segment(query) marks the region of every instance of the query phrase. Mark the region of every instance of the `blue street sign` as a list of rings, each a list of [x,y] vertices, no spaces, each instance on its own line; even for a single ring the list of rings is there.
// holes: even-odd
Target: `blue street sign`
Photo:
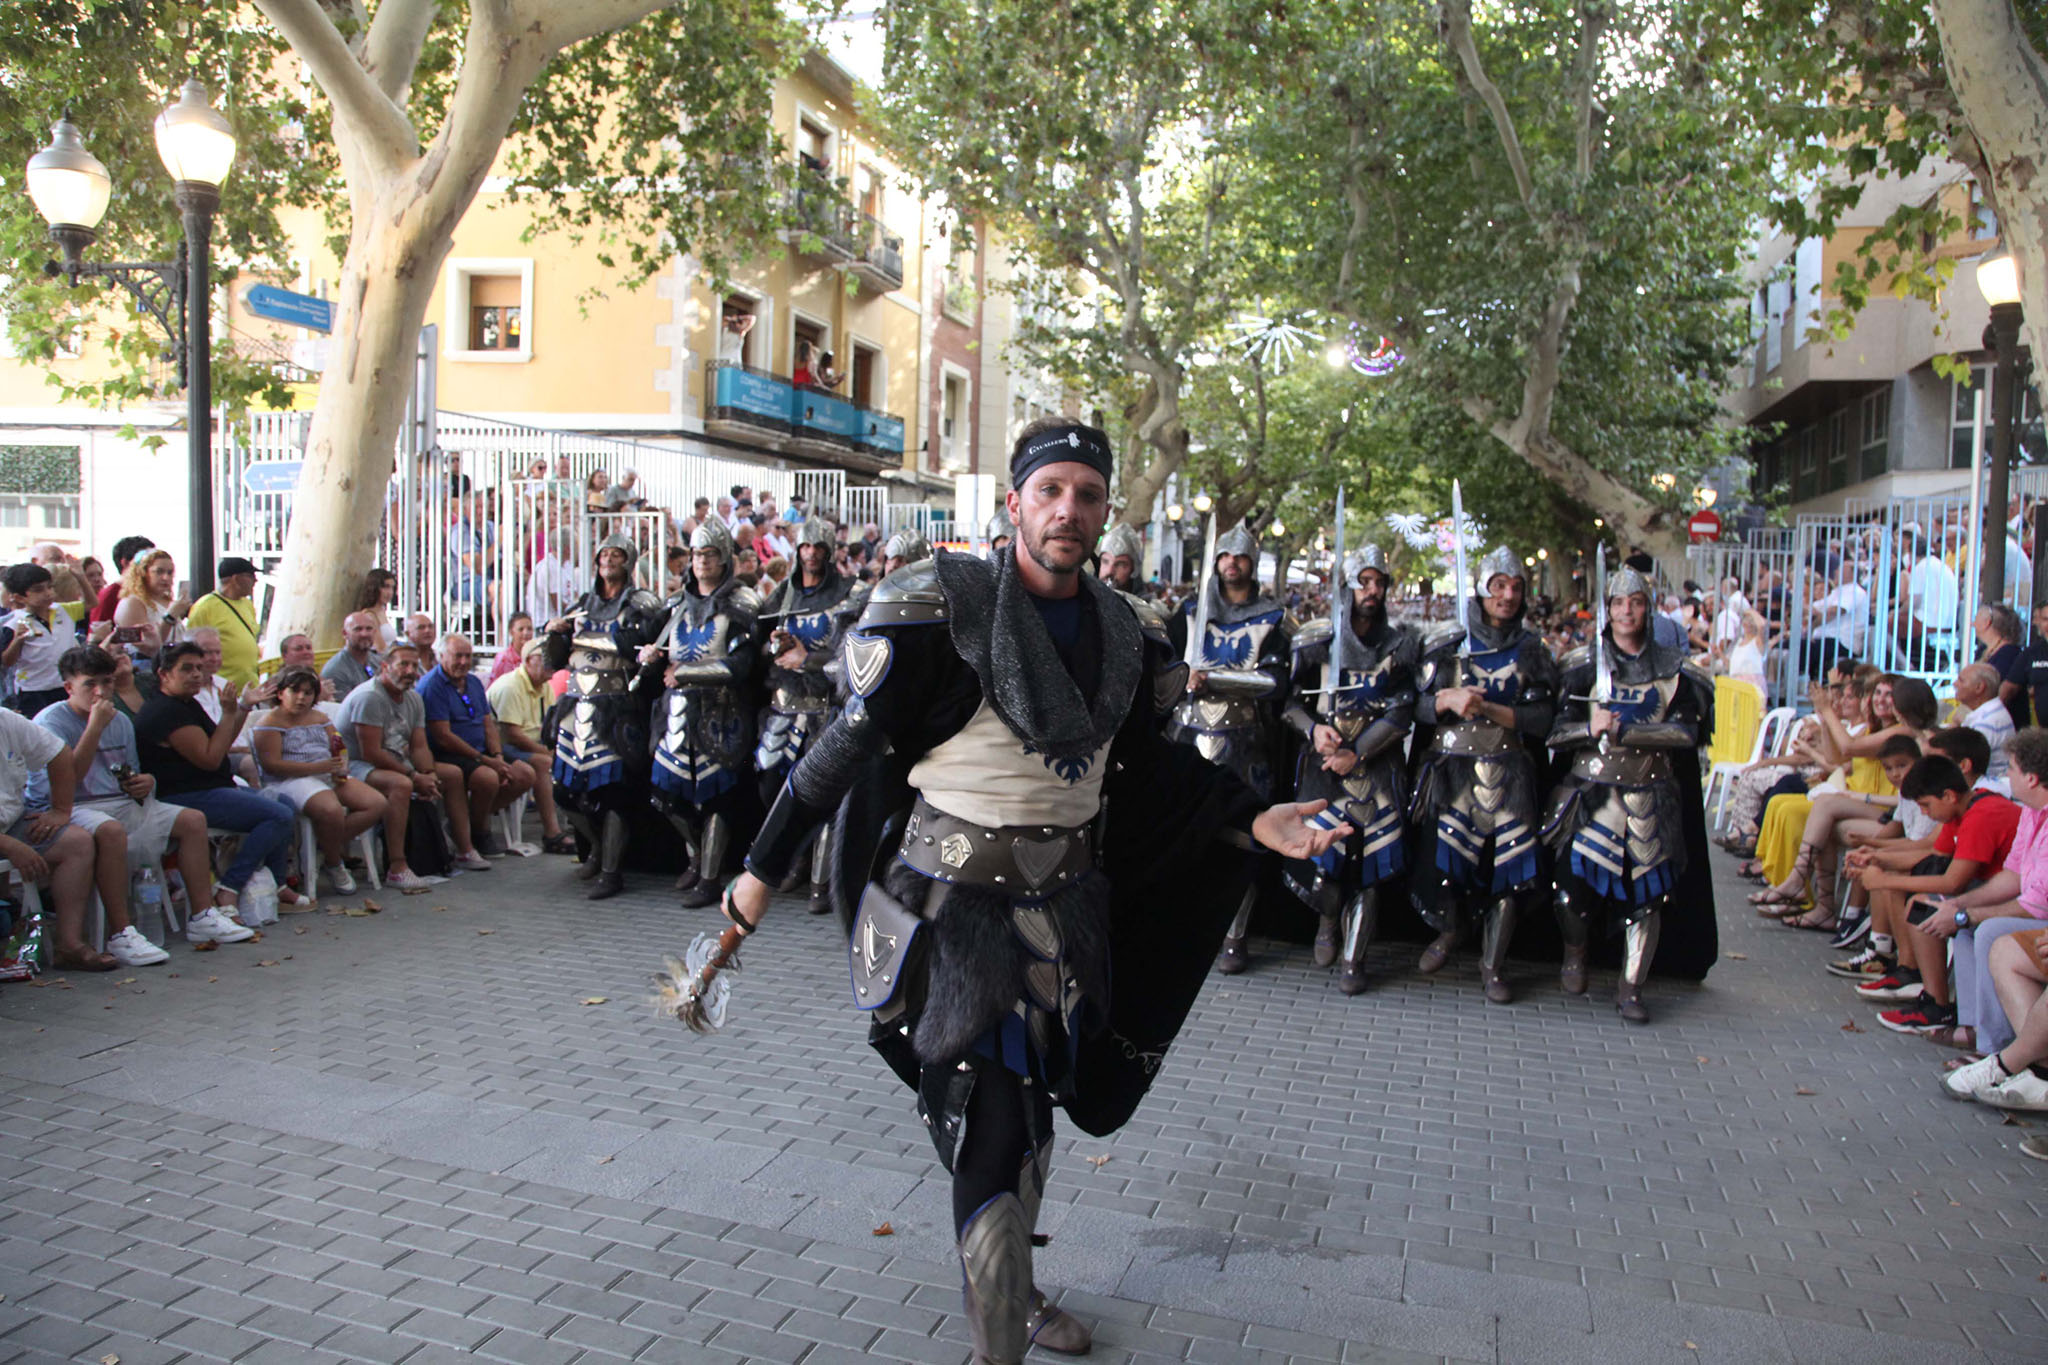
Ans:
[[[246,291],[245,302],[251,312],[258,316],[324,333],[331,332],[333,307],[329,301],[258,283]]]
[[[255,461],[244,468],[242,479],[245,487],[251,495],[295,493],[302,465],[300,460]]]

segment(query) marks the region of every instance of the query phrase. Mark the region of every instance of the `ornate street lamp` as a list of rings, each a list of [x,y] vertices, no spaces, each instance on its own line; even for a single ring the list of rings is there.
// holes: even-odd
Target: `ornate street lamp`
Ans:
[[[174,182],[174,197],[182,215],[186,252],[176,261],[94,263],[83,259],[110,201],[111,179],[105,167],[86,150],[77,127],[66,117],[55,123],[51,144],[32,157],[25,172],[30,196],[47,223],[62,260],[45,263],[45,275],[63,277],[75,287],[81,277],[115,280],[164,331],[187,396],[190,560],[187,572],[195,594],[212,589],[214,572],[210,357],[210,230],[224,181],[232,166],[237,144],[226,118],[209,105],[204,87],[195,79],[186,81],[179,98],[155,122],[155,137],[160,157]]]
[[[2005,597],[2005,552],[2010,473],[2019,407],[2017,357],[2023,312],[2017,260],[2008,249],[2001,249],[1976,263],[1976,282],[1991,311],[1983,343],[1993,354],[1990,469],[1981,531],[1979,566],[1980,601],[1989,605]]]

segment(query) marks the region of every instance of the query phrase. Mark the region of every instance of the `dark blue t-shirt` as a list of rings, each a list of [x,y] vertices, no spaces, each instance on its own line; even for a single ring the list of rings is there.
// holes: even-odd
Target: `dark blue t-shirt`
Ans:
[[[485,750],[484,718],[489,714],[484,685],[473,673],[466,675],[461,690],[438,664],[420,680],[416,689],[422,697],[426,719],[430,724],[437,720],[448,722],[453,735],[481,753]]]
[[[1055,649],[1070,675],[1076,672],[1075,653],[1080,636],[1082,601],[1079,594],[1061,599],[1047,599],[1032,594],[1030,600],[1039,612],[1052,638]]]

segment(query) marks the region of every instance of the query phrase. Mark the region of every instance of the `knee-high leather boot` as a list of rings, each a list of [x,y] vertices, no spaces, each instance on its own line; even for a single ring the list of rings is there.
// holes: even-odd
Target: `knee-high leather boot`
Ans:
[[[1589,914],[1574,904],[1571,893],[1560,887],[1555,894],[1553,905],[1563,942],[1563,953],[1560,971],[1560,986],[1568,994],[1583,995],[1587,988],[1587,958],[1590,929]]]
[[[713,815],[706,818],[696,860],[697,881],[679,897],[681,906],[687,909],[697,909],[717,905],[724,887],[721,879],[730,841],[730,821],[722,815]]]
[[[625,888],[622,868],[627,839],[627,827],[623,814],[617,811],[606,811],[603,816],[597,849],[599,870],[585,898],[592,900],[601,900],[617,895]]]
[[[677,891],[686,891],[697,883],[701,874],[701,836],[699,831],[687,817],[676,811],[664,811],[665,817],[684,844],[688,858],[688,864],[676,880],[674,886]]]
[[[1247,969],[1249,962],[1246,941],[1250,916],[1257,897],[1257,886],[1247,887],[1239,908],[1229,928],[1216,964],[1219,973],[1229,975],[1240,974]]]

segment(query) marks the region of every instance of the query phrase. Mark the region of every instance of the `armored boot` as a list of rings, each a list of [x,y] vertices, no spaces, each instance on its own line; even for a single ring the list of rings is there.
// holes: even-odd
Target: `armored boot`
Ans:
[[[1660,911],[1652,910],[1624,930],[1624,959],[1621,980],[1617,983],[1615,1007],[1624,1021],[1637,1024],[1649,1023],[1650,1015],[1641,998],[1641,989],[1647,978],[1655,953],[1659,935]]]
[[[607,810],[603,816],[597,851],[598,872],[585,899],[602,900],[619,894],[624,888],[623,861],[627,840],[627,828],[623,813]]]
[[[678,891],[686,891],[698,883],[701,873],[701,845],[698,831],[686,817],[672,810],[666,810],[663,814],[683,843],[688,857],[688,865],[675,881],[674,888]]]
[[[1344,932],[1339,988],[1347,997],[1359,994],[1366,989],[1365,956],[1376,927],[1377,888],[1359,891],[1346,907],[1344,913]]]
[[[1092,1349],[1092,1331],[1086,1324],[1052,1303],[1037,1288],[1033,1277],[1026,1320],[1026,1337],[1029,1344],[1064,1354],[1085,1355]],[[1040,1139],[1036,1152],[1027,1155],[1020,1171],[1018,1189],[1033,1247],[1042,1244],[1036,1233],[1036,1224],[1042,1195],[1051,1164],[1052,1138]]]
[[[587,814],[573,809],[567,809],[563,813],[574,834],[581,859],[576,870],[577,879],[587,881],[596,876],[598,869],[597,834]]]
[[[828,914],[832,909],[830,890],[830,876],[832,833],[829,826],[820,830],[813,848],[810,863],[809,910],[812,915]]]
[[[1227,975],[1242,974],[1249,964],[1246,940],[1250,916],[1257,896],[1256,887],[1247,887],[1242,902],[1228,930],[1216,963],[1217,972]]]
[[[695,864],[698,879],[680,896],[680,905],[687,909],[700,909],[718,904],[723,892],[721,876],[730,840],[730,822],[725,816],[713,815],[706,818]]]
[[[1587,991],[1587,963],[1589,928],[1589,915],[1574,905],[1570,893],[1561,888],[1556,892],[1553,904],[1563,943],[1563,952],[1560,970],[1560,983],[1562,990],[1569,994],[1582,995]]]
[[[1458,907],[1452,903],[1444,910],[1446,927],[1423,951],[1417,963],[1417,970],[1424,974],[1433,974],[1441,970],[1447,964],[1459,938],[1460,924]]]
[[[1030,1226],[1020,1198],[1006,1192],[989,1200],[971,1216],[960,1232],[958,1249],[962,1264],[964,1305],[972,1336],[975,1365],[1020,1365],[1029,1344],[1028,1322],[1031,1307]]]
[[[1517,910],[1514,896],[1502,896],[1486,919],[1483,934],[1481,961],[1481,978],[1486,998],[1490,1003],[1503,1004],[1513,1001],[1513,993],[1504,976],[1505,956],[1515,928]]]
[[[1318,927],[1313,946],[1313,962],[1317,968],[1327,968],[1335,962],[1341,933],[1339,912],[1319,913]]]

